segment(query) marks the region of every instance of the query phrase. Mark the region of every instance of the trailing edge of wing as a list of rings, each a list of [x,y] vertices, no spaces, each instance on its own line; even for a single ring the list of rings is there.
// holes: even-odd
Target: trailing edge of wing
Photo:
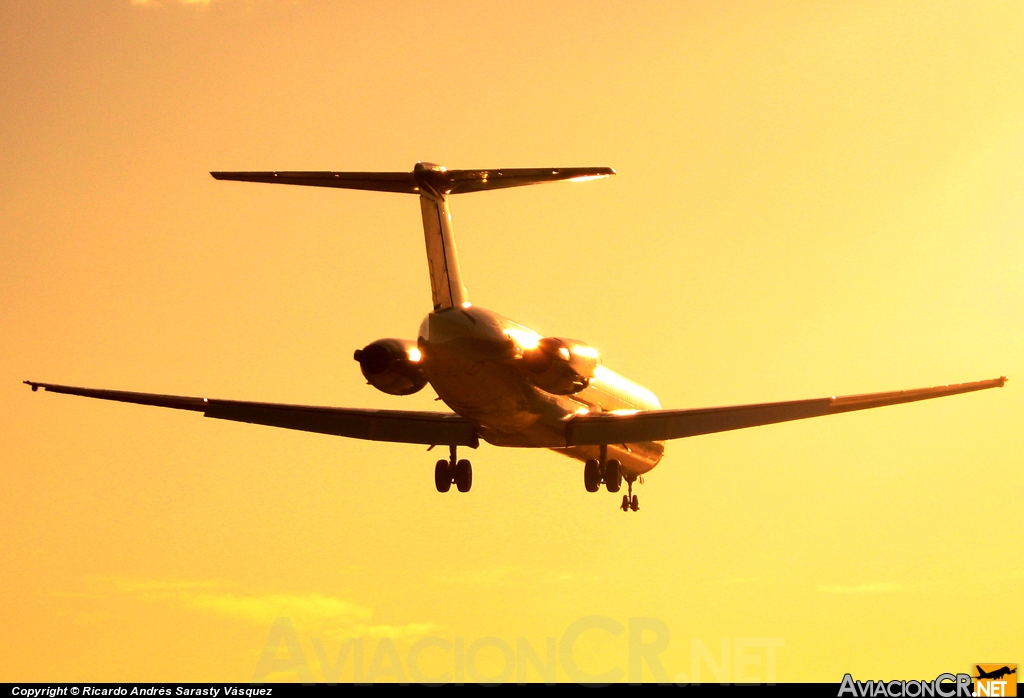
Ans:
[[[607,177],[615,174],[614,169],[607,167],[450,170],[426,163],[420,163],[413,172],[349,172],[315,171],[221,172],[210,172],[215,179],[224,180],[300,185],[415,194],[424,193],[423,188],[447,195],[491,190],[565,180],[582,180]]]
[[[571,417],[566,424],[566,446],[577,446],[661,441],[878,407],[935,398],[1003,386],[1008,378],[1003,378],[928,388],[806,400],[702,409],[645,411],[629,415],[595,414]]]
[[[43,389],[52,392],[138,404],[201,412],[208,417],[367,440],[432,445],[457,445],[477,447],[479,442],[475,427],[467,420],[455,414],[306,406],[224,400],[84,388],[25,381],[34,390]]]

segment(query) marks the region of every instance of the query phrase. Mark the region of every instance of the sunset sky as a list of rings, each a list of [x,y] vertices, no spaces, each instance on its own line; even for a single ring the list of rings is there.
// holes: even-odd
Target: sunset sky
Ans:
[[[630,627],[668,629],[662,676],[644,663],[640,679],[711,680],[723,658],[737,679],[775,680],[927,679],[977,663],[1024,661],[1024,524],[1018,510],[1024,480],[1024,6],[1018,2],[417,2],[298,0],[5,0],[0,13],[0,681],[252,681],[276,618],[287,618],[314,680],[327,679],[345,638],[362,638],[364,680],[377,655],[376,680],[410,677],[409,650],[419,641],[418,672],[459,680],[453,656],[475,645],[473,678],[508,677],[508,646],[528,681],[542,678],[519,650],[544,652],[584,622],[570,658],[587,675],[630,678]],[[624,515],[616,495],[584,491],[581,463],[552,452],[480,446],[470,494],[434,491],[435,451],[204,419],[195,414],[30,391],[22,379],[147,392],[317,405],[436,411],[433,391],[393,398],[366,385],[351,353],[379,337],[413,337],[431,305],[419,206],[414,196],[213,181],[209,170],[409,170],[421,159],[454,168],[614,166],[617,177],[454,197],[450,206],[470,300],[549,335],[579,338],[600,349],[606,365],[655,391],[665,408],[705,407],[932,386],[1009,375],[1005,389],[671,442],[665,459],[638,488],[642,511]],[[296,659],[284,641],[270,659]],[[559,658],[558,679],[578,679]],[[339,679],[356,679],[350,656]]]

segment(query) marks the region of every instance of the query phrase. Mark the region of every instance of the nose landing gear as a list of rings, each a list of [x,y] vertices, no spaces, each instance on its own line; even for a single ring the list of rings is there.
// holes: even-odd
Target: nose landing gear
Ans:
[[[453,444],[450,448],[450,460],[440,460],[436,461],[434,477],[437,492],[448,492],[454,482],[459,492],[469,492],[472,485],[472,467],[470,461],[465,459],[457,460],[456,448]]]
[[[628,494],[623,495],[622,502],[620,507],[623,512],[631,510],[635,512],[639,510],[638,496],[632,494],[632,487],[634,479],[627,479],[628,487]]]

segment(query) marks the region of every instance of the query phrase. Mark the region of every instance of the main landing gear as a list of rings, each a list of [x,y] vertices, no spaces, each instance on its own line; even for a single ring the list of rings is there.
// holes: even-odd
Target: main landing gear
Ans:
[[[587,460],[584,467],[584,481],[585,489],[589,492],[597,492],[603,483],[608,491],[614,493],[619,492],[623,479],[627,480],[628,494],[624,495],[621,507],[623,511],[639,511],[639,505],[637,496],[632,494],[632,485],[636,478],[634,475],[622,472],[621,464],[617,459],[607,459],[607,446],[602,446],[600,452],[600,458]]]
[[[456,448],[453,444],[450,448],[450,460],[438,460],[435,466],[435,485],[438,492],[448,492],[454,482],[459,492],[469,492],[472,485],[472,467],[469,459],[457,460]]]

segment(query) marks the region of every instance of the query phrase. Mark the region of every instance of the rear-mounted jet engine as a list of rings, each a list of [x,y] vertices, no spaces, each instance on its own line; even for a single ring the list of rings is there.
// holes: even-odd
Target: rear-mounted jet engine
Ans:
[[[526,374],[532,383],[542,390],[552,394],[567,395],[579,392],[588,386],[598,363],[598,351],[579,341],[552,337],[546,337],[539,340],[536,347],[523,350],[520,359]]]
[[[354,359],[360,364],[361,372],[370,385],[390,395],[409,395],[420,391],[426,384],[428,380],[421,363],[422,356],[414,341],[400,339],[388,338],[378,340],[355,352]]]

